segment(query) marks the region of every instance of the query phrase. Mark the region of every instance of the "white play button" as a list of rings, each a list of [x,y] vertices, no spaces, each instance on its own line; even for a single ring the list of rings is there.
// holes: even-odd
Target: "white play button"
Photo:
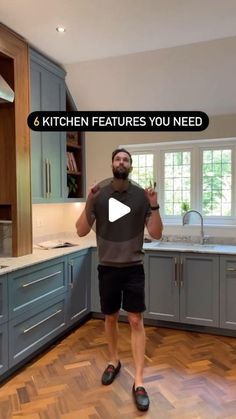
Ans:
[[[108,217],[110,222],[113,222],[129,213],[131,210],[131,208],[117,200],[113,198],[109,198]]]

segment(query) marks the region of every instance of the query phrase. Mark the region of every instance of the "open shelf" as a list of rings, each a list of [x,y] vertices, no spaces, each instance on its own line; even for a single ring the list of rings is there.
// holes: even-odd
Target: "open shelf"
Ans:
[[[67,179],[68,195],[68,199],[78,199],[84,197],[84,143],[83,133],[74,131],[72,132],[67,132],[66,139],[67,165]],[[66,111],[75,111],[77,110],[73,100],[68,90],[67,89],[66,96]]]

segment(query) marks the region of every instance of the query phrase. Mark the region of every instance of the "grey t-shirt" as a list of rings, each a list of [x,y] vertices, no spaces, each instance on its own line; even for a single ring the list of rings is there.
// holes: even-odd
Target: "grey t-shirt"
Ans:
[[[93,213],[96,220],[96,232],[98,251],[99,263],[103,265],[120,267],[133,265],[142,263],[143,259],[143,250],[142,252],[144,229],[146,220],[150,215],[151,211],[149,202],[143,189],[129,182],[127,189],[121,192],[114,189],[112,183],[102,188],[95,200],[93,208]],[[108,206],[108,202],[109,198],[113,198],[130,207],[131,207],[131,212],[112,223],[109,221]]]

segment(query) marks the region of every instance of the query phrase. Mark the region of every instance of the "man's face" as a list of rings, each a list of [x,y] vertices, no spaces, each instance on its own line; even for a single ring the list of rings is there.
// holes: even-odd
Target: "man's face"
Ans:
[[[112,169],[114,177],[118,179],[123,179],[123,180],[127,179],[129,174],[132,170],[132,168],[130,158],[128,154],[124,152],[120,152],[115,155],[115,156],[112,163]]]

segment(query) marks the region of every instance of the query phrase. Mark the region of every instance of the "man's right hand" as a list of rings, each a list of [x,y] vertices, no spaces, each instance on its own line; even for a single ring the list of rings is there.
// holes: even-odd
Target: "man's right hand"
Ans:
[[[90,200],[94,200],[99,194],[101,189],[99,184],[96,184],[89,189],[88,198]]]

